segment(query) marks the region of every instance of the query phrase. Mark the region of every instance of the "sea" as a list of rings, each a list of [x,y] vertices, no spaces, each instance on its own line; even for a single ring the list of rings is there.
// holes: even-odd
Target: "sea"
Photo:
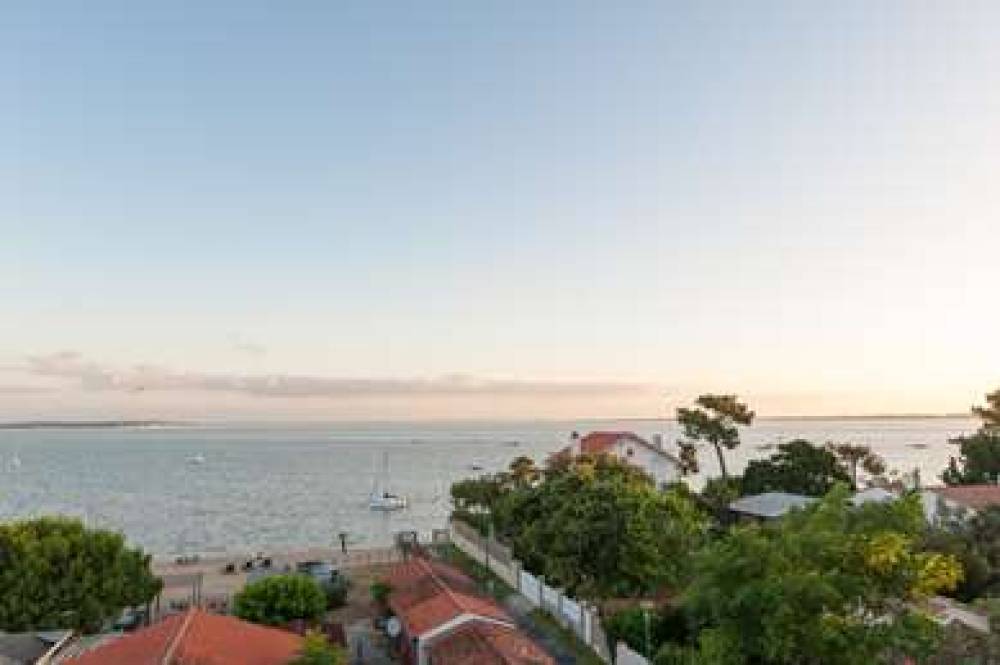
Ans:
[[[645,436],[661,434],[669,446],[681,436],[676,422],[661,420],[587,421],[572,422],[346,423],[172,425],[144,427],[0,429],[0,521],[51,514],[75,515],[92,526],[123,532],[129,541],[160,557],[197,554],[207,556],[334,546],[343,532],[353,547],[378,547],[391,543],[396,532],[414,530],[425,536],[433,529],[445,527],[450,508],[449,485],[456,480],[503,469],[517,456],[527,455],[541,464],[548,455],[566,445],[572,431],[629,430]],[[934,484],[957,448],[948,439],[976,430],[976,421],[963,417],[900,418],[762,419],[742,431],[742,444],[726,456],[731,471],[739,472],[751,458],[769,456],[775,444],[797,438],[868,444],[885,458],[890,469],[908,473],[919,469],[923,484]],[[409,498],[408,508],[390,513],[371,511],[367,500],[375,485]],[[701,451],[701,473],[689,481],[696,488],[718,471],[713,451]]]

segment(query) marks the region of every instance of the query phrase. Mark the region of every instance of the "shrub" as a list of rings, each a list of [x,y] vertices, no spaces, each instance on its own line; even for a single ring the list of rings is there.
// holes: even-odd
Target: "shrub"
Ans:
[[[386,603],[393,588],[387,582],[381,581],[376,581],[370,585],[370,593],[373,600],[377,603],[382,604]]]
[[[322,634],[310,631],[305,637],[302,648],[298,657],[288,665],[346,665],[347,661],[346,653],[340,647],[330,644]]]

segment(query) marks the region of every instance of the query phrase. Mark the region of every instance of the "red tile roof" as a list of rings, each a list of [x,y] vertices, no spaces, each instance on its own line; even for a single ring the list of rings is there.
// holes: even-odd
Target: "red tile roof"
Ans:
[[[976,510],[982,509],[991,506],[1000,506],[1000,485],[981,484],[979,485],[967,485],[944,487],[932,487],[927,489],[949,500]]]
[[[625,431],[596,431],[583,436],[580,441],[580,449],[583,454],[599,455],[611,451],[620,439],[625,439],[643,445],[651,445],[643,439],[634,433]]]
[[[441,637],[434,640],[430,647],[431,662],[437,665],[554,665],[555,661],[535,643],[514,628],[480,621],[474,621],[465,624]]]
[[[185,614],[172,616],[154,625],[98,647],[68,661],[66,665],[285,665],[298,654],[303,638],[289,632],[248,623],[231,617],[209,614],[199,610],[191,610]]]
[[[486,617],[501,621],[512,622],[510,615],[493,601],[477,595],[473,581],[454,568],[420,558],[415,558],[397,567],[386,579],[393,590],[389,599],[389,606],[401,620],[411,637],[417,637],[464,614]]]

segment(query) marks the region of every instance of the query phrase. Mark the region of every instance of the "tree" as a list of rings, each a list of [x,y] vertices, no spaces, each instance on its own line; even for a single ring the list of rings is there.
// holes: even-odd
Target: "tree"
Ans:
[[[983,421],[981,426],[984,431],[990,431],[994,432],[1000,430],[1000,388],[986,395],[986,406],[972,406],[972,412]]]
[[[755,415],[746,405],[738,401],[736,395],[719,395],[705,394],[696,399],[696,408],[677,408],[677,419],[683,430],[687,441],[681,442],[682,450],[684,445],[694,445],[700,442],[706,442],[714,446],[722,476],[728,479],[728,474],[723,450],[736,448],[740,443],[738,425],[751,425]]]
[[[988,483],[993,484],[1000,483],[1000,389],[986,395],[986,407],[975,406],[971,411],[982,420],[979,430],[972,435],[957,437],[949,442],[960,447],[960,458],[952,457],[946,470],[941,476],[943,481],[949,485],[976,484]]]
[[[78,520],[58,516],[0,524],[0,628],[11,632],[53,628],[70,628],[86,632],[99,631],[105,622],[118,616],[123,609],[148,603],[159,593],[163,583],[150,571],[150,557],[140,549],[127,547],[123,535],[104,530],[88,529]]]
[[[318,621],[324,616],[327,603],[326,595],[321,587],[312,577],[305,575],[288,574],[266,577],[249,584],[234,598],[234,613],[240,618],[247,621],[268,625],[279,626],[294,620]]]
[[[512,483],[519,486],[530,485],[537,481],[541,477],[541,472],[536,466],[533,460],[529,457],[523,455],[514,459],[509,466],[509,476]]]
[[[801,494],[808,496],[822,496],[831,490],[836,483],[850,481],[846,472],[832,452],[820,446],[816,446],[805,440],[798,439],[792,441],[778,444],[778,452],[766,460],[752,460],[744,472],[742,480],[742,491],[746,494],[754,494],[771,491],[780,491]]]
[[[584,456],[548,469],[542,481],[507,491],[497,503],[495,517],[498,535],[512,545],[515,554],[527,569],[567,588],[570,593],[589,598],[602,598],[650,593],[665,586],[680,585],[689,553],[700,541],[707,527],[707,518],[680,489],[658,490],[651,478],[640,469],[609,456]]]
[[[1000,596],[1000,507],[994,506],[979,510],[972,518],[949,526],[929,529],[923,538],[923,547],[927,550],[951,554],[961,561],[965,574],[961,583],[954,592],[954,597],[965,602],[989,596]]]
[[[923,525],[919,497],[912,496],[896,501],[853,508],[848,502],[849,492],[842,484],[816,505],[792,513],[775,524],[735,526],[725,537],[708,544],[696,557],[692,584],[682,601],[701,626],[698,646],[689,648],[689,663],[713,662],[704,655],[708,651],[729,654],[724,662],[763,665],[865,665],[882,661],[888,652],[915,658],[925,657],[933,648],[937,637],[937,626],[910,607],[940,590],[955,587],[962,573],[954,557],[919,551],[915,544]],[[685,662],[671,652],[672,662]]]
[[[288,665],[347,665],[347,656],[343,649],[336,645],[330,644],[321,633],[310,631],[305,636],[300,654]]]
[[[866,445],[846,443],[837,444],[830,442],[827,446],[830,451],[836,455],[848,470],[854,490],[859,489],[858,480],[858,472],[859,466],[872,476],[879,476],[885,473],[886,467],[885,460]]]

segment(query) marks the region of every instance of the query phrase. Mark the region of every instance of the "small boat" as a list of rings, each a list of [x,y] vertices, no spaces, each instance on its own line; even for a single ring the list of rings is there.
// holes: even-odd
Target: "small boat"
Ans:
[[[389,477],[389,470],[388,453],[387,451],[383,453],[382,467],[381,472],[376,474],[374,479],[371,493],[369,499],[369,508],[372,510],[383,511],[392,511],[405,509],[408,503],[406,497],[388,491]]]
[[[188,464],[193,465],[200,465],[205,463],[206,461],[205,457],[201,454],[197,454],[195,455],[189,456],[186,460]]]
[[[924,449],[928,448],[928,444],[924,443],[915,443],[911,444],[907,444],[909,448],[918,449]]]
[[[471,464],[469,468],[470,470],[475,471],[479,471],[484,470],[482,466],[478,464]]]
[[[405,509],[407,506],[407,498],[388,492],[383,492],[380,494],[374,494],[370,497],[369,506],[371,510],[386,511],[391,511]]]

